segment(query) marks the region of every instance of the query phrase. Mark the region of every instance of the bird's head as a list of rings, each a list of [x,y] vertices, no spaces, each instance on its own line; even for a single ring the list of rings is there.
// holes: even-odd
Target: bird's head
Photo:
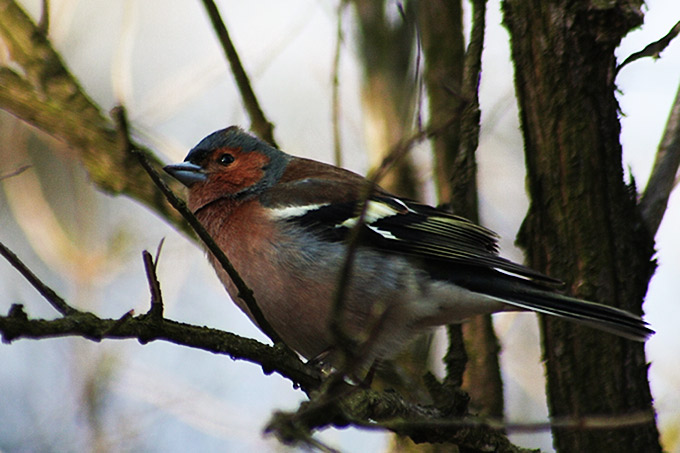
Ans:
[[[164,167],[165,171],[189,188],[189,206],[194,211],[218,199],[226,198],[243,200],[255,196],[275,184],[283,173],[291,157],[254,136],[235,126],[214,132],[203,139],[189,152],[184,162]]]

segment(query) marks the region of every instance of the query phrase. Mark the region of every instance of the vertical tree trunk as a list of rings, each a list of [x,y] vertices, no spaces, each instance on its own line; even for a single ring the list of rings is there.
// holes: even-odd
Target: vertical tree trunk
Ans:
[[[654,268],[652,261],[653,242],[643,225],[637,209],[634,190],[624,184],[614,81],[616,63],[614,51],[623,35],[642,22],[641,1],[611,2],[551,0],[504,0],[504,21],[511,34],[511,46],[526,155],[528,187],[532,201],[519,238],[527,252],[529,265],[568,282],[567,291],[577,296],[606,303],[638,313]],[[554,442],[558,451],[583,452],[660,451],[647,376],[644,345],[558,320],[542,319],[544,356],[547,368],[549,408],[553,418],[577,421],[593,416],[607,417],[611,425],[605,430],[554,428]]]
[[[419,23],[422,36],[425,59],[425,80],[428,92],[431,125],[435,128],[447,123],[446,128],[438,132],[432,140],[435,162],[435,172],[439,200],[450,205],[453,212],[478,222],[477,171],[475,153],[478,145],[479,121],[478,85],[484,30],[485,1],[473,2],[474,24],[467,56],[465,51],[462,18],[462,1],[422,0],[418,2]],[[447,359],[449,367],[449,379],[455,384],[460,385],[462,380],[463,388],[471,395],[471,404],[475,411],[487,416],[502,417],[504,405],[502,383],[498,358],[499,347],[490,316],[477,316],[463,326],[464,342],[468,360],[464,377],[459,375],[464,369]],[[449,333],[452,348],[459,342],[461,326],[451,326]]]

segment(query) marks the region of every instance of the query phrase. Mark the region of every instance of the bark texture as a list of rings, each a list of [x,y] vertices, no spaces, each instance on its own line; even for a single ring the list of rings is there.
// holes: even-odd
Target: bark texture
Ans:
[[[638,313],[653,271],[653,239],[644,226],[637,207],[635,190],[624,183],[619,136],[620,130],[614,81],[616,64],[614,51],[623,36],[642,21],[641,2],[506,0],[503,5],[505,23],[510,32],[517,93],[525,142],[527,173],[531,204],[518,241],[526,250],[530,266],[567,281],[566,291],[582,298],[598,301]],[[597,430],[553,428],[554,442],[558,451],[595,451],[602,452],[635,451],[660,451],[647,375],[644,345],[557,320],[542,319],[544,359],[547,367],[549,408],[552,416],[577,420],[589,416],[612,416],[611,427]],[[642,414],[650,414],[641,424],[625,426],[615,420]]]

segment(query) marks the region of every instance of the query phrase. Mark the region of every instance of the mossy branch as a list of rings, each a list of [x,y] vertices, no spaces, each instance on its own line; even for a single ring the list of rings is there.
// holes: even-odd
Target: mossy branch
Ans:
[[[165,200],[133,156],[126,152],[114,123],[86,93],[76,79],[69,71],[42,31],[13,0],[0,0],[0,38],[7,47],[12,66],[0,66],[0,108],[30,124],[70,146],[86,169],[90,178],[99,189],[108,193],[126,195],[140,202],[183,231],[188,231],[181,217]],[[154,167],[161,169],[162,163],[146,148],[136,143],[135,147],[145,154]],[[176,190],[182,188],[178,182],[170,181],[171,187]]]

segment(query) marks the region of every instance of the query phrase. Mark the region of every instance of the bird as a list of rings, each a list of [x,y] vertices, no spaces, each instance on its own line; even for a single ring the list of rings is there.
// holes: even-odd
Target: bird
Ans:
[[[165,171],[188,189],[187,206],[219,245],[246,284],[252,289],[257,306],[268,323],[285,344],[310,361],[336,349],[336,336],[330,326],[335,315],[343,332],[360,346],[360,358],[366,363],[393,358],[415,335],[441,325],[460,323],[472,316],[507,311],[532,311],[570,320],[632,340],[645,341],[653,332],[640,316],[609,306],[564,295],[560,281],[500,256],[497,235],[486,228],[444,210],[396,196],[377,186],[367,192],[369,180],[353,172],[314,160],[289,155],[235,125],[210,134],[191,149],[183,162],[163,167]],[[257,323],[230,277],[210,252],[208,256],[226,290],[238,307]],[[358,232],[339,312],[333,313],[334,300],[354,229]]]

